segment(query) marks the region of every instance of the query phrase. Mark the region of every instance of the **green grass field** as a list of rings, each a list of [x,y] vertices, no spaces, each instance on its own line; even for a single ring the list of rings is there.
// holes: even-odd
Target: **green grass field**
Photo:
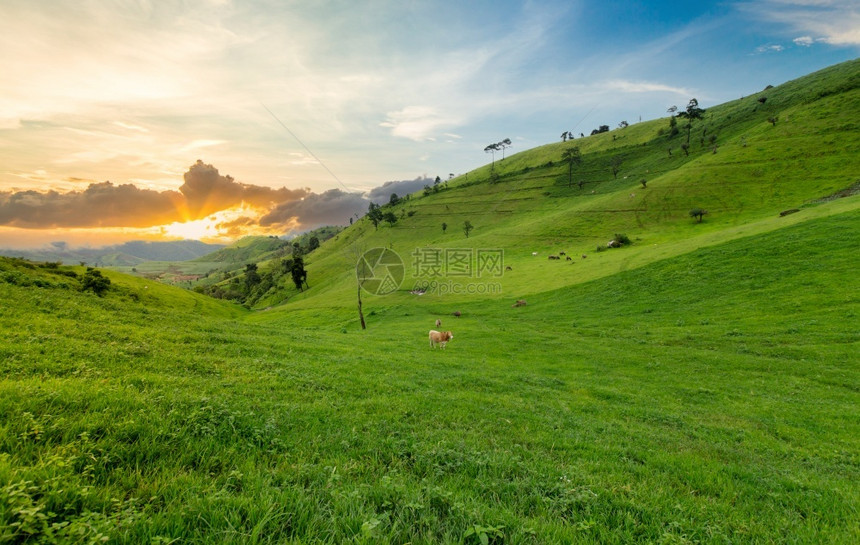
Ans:
[[[857,183],[857,117],[836,118],[837,105],[857,105],[857,61],[768,90],[770,109],[785,103],[774,126],[744,100],[713,108],[710,124],[725,137],[718,152],[648,153],[666,120],[645,123],[580,141],[591,186],[567,188],[566,170],[557,164],[561,142],[497,161],[500,180],[490,185],[488,166],[451,182],[448,189],[398,205],[417,212],[391,228],[359,221],[308,256],[310,289],[299,294],[282,283],[254,310],[116,271],[103,271],[112,284],[103,297],[81,289],[85,268],[41,265],[0,257],[0,543],[855,543],[860,541],[860,464],[858,278],[860,195],[824,198]],[[368,330],[358,328],[354,251],[391,246],[407,261],[415,248],[499,248],[511,269],[498,278],[499,294],[409,294],[411,278],[389,296],[363,295]],[[438,317],[455,335],[445,350],[428,347],[427,332]],[[598,166],[623,144],[628,154],[618,180]],[[632,246],[596,252],[617,231],[630,235]],[[668,161],[676,162],[641,188],[640,175]],[[687,215],[694,204],[711,211],[700,224]],[[466,217],[477,227],[467,240],[459,226]],[[548,261],[545,255],[562,250],[575,260]],[[787,148],[802,150],[792,164]]]
[[[445,351],[428,348],[425,334],[436,315],[429,306],[392,305],[369,317],[369,331],[342,333],[302,312],[301,327],[283,314],[271,321],[187,292],[176,302],[174,289],[140,281],[104,298],[57,288],[0,284],[4,332],[0,441],[1,522],[3,540],[91,540],[103,535],[119,542],[163,540],[245,542],[478,542],[482,531],[491,542],[851,542],[857,540],[858,418],[856,234],[857,214],[852,212],[717,246],[534,298],[521,309],[493,300],[464,305],[461,319],[442,317],[456,335]]]

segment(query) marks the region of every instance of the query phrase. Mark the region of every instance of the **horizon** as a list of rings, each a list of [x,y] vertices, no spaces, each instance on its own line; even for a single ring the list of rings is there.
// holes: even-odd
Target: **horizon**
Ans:
[[[59,241],[101,247],[133,240],[157,241],[187,239],[221,243],[251,234],[285,236],[326,224],[342,224],[393,192],[410,194],[438,176],[443,180],[487,163],[486,144],[510,137],[514,153],[555,141],[564,130],[587,134],[600,125],[632,124],[666,116],[666,108],[696,98],[705,109],[856,57],[860,42],[860,9],[852,2],[811,0],[684,3],[608,2],[597,6],[584,2],[403,5],[379,1],[373,9],[347,4],[275,6],[215,0],[190,3],[49,5],[12,1],[0,5],[0,42],[8,53],[0,62],[9,82],[0,92],[0,233],[0,247],[33,248]]]

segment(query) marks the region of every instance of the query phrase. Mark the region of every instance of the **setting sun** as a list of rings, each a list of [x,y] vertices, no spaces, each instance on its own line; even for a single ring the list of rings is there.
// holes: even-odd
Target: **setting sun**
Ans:
[[[162,227],[163,231],[166,236],[188,239],[197,240],[217,239],[219,236],[214,218],[208,217],[203,219],[183,222],[175,222]]]

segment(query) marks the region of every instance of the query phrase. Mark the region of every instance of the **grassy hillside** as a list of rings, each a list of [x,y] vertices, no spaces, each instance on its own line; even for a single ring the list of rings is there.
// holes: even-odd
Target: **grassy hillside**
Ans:
[[[245,237],[225,248],[198,258],[197,261],[204,262],[233,263],[244,263],[250,260],[255,260],[262,259],[274,252],[281,250],[290,244],[285,240],[275,237],[250,236]]]
[[[216,250],[201,256],[197,255],[183,259],[128,262],[107,259],[100,265],[111,267],[116,270],[141,276],[151,279],[188,288],[201,284],[206,285],[216,282],[223,277],[215,275],[228,272],[233,276],[247,263],[279,257],[289,253],[289,243],[277,237],[250,236],[245,237],[226,247],[218,246]]]
[[[253,310],[118,272],[102,271],[112,282],[102,297],[86,289],[85,268],[0,259],[0,542],[241,543],[853,543],[860,540],[860,467],[858,283],[858,120],[860,62],[856,60],[715,108],[693,126],[689,157],[679,147],[686,135],[669,136],[667,119],[525,151],[457,178],[436,194],[416,195],[393,208],[401,219],[393,226],[361,220],[308,255],[310,289],[300,294],[279,280]],[[405,281],[394,294],[362,296],[368,330],[358,329],[355,265],[360,252],[375,247],[393,248],[405,261]],[[499,276],[413,275],[415,249],[502,250],[506,270]],[[427,332],[438,317],[455,336],[445,350],[429,348]],[[573,144],[583,151],[570,188],[560,153]],[[262,274],[281,262],[277,251],[252,253]],[[629,235],[633,245],[605,249],[616,233]],[[423,296],[409,293],[416,283],[437,282]],[[700,224],[688,214],[696,205],[709,211]],[[616,156],[623,156],[617,179],[609,168]],[[468,218],[476,227],[467,238],[461,227]],[[573,259],[547,260],[562,250]],[[716,133],[717,153],[706,138]]]
[[[392,228],[383,222],[376,230],[365,217],[308,257],[311,291],[301,295],[288,285],[258,307],[288,300],[292,306],[320,307],[353,306],[355,255],[374,247],[392,248],[400,255],[409,271],[399,293],[404,294],[426,279],[412,274],[416,248],[444,248],[502,249],[510,271],[501,278],[502,292],[515,298],[608,275],[753,232],[764,232],[816,216],[819,199],[858,184],[860,168],[860,109],[860,61],[851,61],[729,103],[709,108],[703,119],[693,123],[688,157],[679,146],[686,141],[685,130],[669,137],[669,118],[651,121],[568,142],[557,142],[518,153],[494,164],[497,181],[491,184],[491,164],[450,181],[442,191],[425,196],[417,193],[392,209],[400,219]],[[596,247],[605,245],[617,233],[628,234],[634,245],[593,258]],[[571,188],[568,181],[568,167],[561,162],[564,149],[580,147],[583,163],[573,168]],[[545,257],[562,251],[579,259],[549,269]],[[709,211],[699,225],[688,214],[696,206]],[[467,219],[476,227],[467,239],[461,227]],[[622,161],[616,177],[610,168],[614,157]],[[781,211],[800,209],[794,216],[779,217]],[[448,297],[454,301],[470,297]]]
[[[853,542],[860,536],[856,518],[858,492],[857,351],[857,213],[848,212],[705,248],[630,271],[535,296],[521,309],[486,300],[464,305],[462,319],[441,317],[456,335],[446,351],[428,349],[425,333],[438,313],[434,305],[393,304],[375,313],[365,334],[331,331],[326,314],[302,314],[299,323],[284,313],[242,313],[237,307],[139,279],[112,274],[114,289],[104,297],[19,281],[35,271],[16,267],[18,282],[0,282],[0,326],[4,331],[0,401],[0,532],[7,539],[151,541],[478,543],[482,533],[491,542],[756,542],[760,541]]]

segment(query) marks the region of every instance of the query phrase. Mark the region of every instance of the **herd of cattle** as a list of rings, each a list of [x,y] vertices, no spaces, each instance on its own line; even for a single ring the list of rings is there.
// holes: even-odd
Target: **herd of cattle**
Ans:
[[[453,333],[450,331],[429,330],[429,334],[430,348],[440,347],[444,349],[448,341],[453,340]],[[572,258],[562,251],[557,255],[549,255],[548,260],[561,260],[561,256],[565,256],[567,261],[572,261]],[[511,306],[516,307],[524,306],[527,304],[525,300],[518,300]],[[438,329],[442,324],[441,319],[436,319],[435,325]],[[461,315],[460,311],[455,311],[452,315],[459,318]],[[512,271],[512,267],[508,266],[504,269],[507,271]],[[582,260],[587,258],[587,254],[581,254]],[[532,256],[537,256],[539,252],[532,252]]]
[[[560,251],[558,255],[549,255],[547,260],[560,260],[563,258],[560,256],[565,256],[566,261],[572,261],[572,257],[567,255],[564,251]],[[532,256],[537,256],[539,252],[532,252]],[[587,255],[582,253],[582,259],[586,259]]]

